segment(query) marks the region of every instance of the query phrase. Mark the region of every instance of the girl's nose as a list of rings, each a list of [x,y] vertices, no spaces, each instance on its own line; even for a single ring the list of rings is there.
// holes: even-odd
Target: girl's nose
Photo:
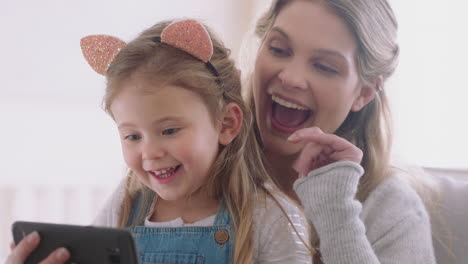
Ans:
[[[159,142],[155,140],[149,140],[145,141],[142,147],[142,155],[143,159],[147,160],[158,159],[164,157],[165,153],[163,145]]]
[[[306,70],[299,60],[293,60],[284,65],[284,66],[279,73],[278,76],[284,88],[289,89],[306,89],[307,87],[306,74]]]

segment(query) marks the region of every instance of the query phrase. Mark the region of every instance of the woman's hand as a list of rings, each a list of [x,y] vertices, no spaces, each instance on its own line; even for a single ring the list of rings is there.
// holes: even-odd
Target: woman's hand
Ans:
[[[40,238],[37,232],[33,232],[20,241],[20,243],[16,246],[11,242],[10,249],[11,247],[11,252],[6,261],[5,264],[23,264],[27,258],[36,248],[39,244]],[[70,257],[70,253],[64,248],[59,248],[54,251],[45,259],[38,264],[62,264],[66,262]]]
[[[333,134],[328,134],[323,132],[317,127],[311,127],[298,130],[291,135],[287,140],[294,143],[304,142],[305,144],[298,158],[292,167],[299,173],[299,177],[305,176],[311,171],[337,161],[350,161],[360,163],[362,159],[363,152],[357,147],[343,138],[340,137]]]

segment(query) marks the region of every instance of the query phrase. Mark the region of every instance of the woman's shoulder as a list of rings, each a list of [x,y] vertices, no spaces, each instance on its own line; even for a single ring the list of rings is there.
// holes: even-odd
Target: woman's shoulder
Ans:
[[[421,198],[407,179],[404,173],[395,170],[392,174],[378,185],[369,195],[362,205],[363,207],[360,217],[364,222],[369,232],[369,236],[372,236],[373,231],[380,233],[390,229],[397,225],[406,222],[404,221],[415,222],[420,221],[421,224],[425,223],[429,224],[426,208]]]
[[[414,188],[411,184],[407,174],[398,170],[394,170],[391,174],[376,187],[369,195],[364,203],[363,207],[380,207],[384,204],[391,208],[400,209],[418,210],[419,209],[424,210],[424,206],[420,197]]]

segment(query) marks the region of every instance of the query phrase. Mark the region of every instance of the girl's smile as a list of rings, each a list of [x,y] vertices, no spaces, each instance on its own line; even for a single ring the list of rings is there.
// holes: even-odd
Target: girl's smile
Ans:
[[[168,184],[172,182],[174,180],[182,166],[183,165],[176,165],[178,166],[168,167],[162,169],[150,171],[147,173],[149,173],[161,184]]]

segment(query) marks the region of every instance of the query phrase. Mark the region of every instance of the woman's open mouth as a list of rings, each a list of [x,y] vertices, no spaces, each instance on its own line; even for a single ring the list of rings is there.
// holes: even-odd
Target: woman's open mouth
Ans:
[[[279,130],[283,132],[291,133],[298,129],[311,117],[312,111],[308,108],[302,105],[292,102],[281,97],[277,95],[273,94],[271,98],[272,98],[271,109],[271,120],[272,126]]]

